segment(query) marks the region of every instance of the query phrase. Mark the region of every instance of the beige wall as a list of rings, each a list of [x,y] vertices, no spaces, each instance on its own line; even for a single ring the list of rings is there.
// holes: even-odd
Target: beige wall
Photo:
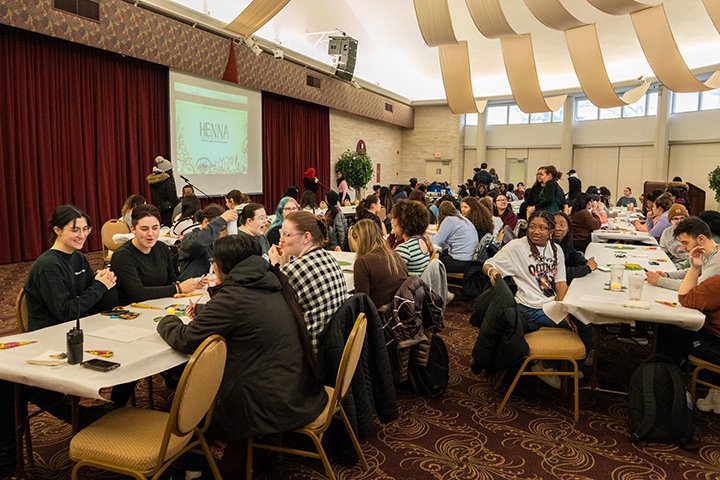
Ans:
[[[426,173],[427,160],[434,159],[434,153],[440,153],[443,159],[449,159],[453,169],[453,183],[459,183],[463,172],[463,149],[464,141],[460,115],[455,115],[445,106],[424,106],[415,108],[415,121],[413,129],[406,129],[402,131],[402,140],[400,152],[401,161],[400,182],[407,182],[409,178],[416,177],[421,181],[434,179],[425,179]]]
[[[709,188],[708,174],[720,164],[720,142],[715,143],[671,145],[668,178],[671,179],[676,176],[680,176],[684,181],[689,182],[704,190],[706,194],[706,199],[705,208],[708,209],[718,210],[720,207],[714,198],[715,193]]]
[[[369,184],[370,188],[375,183],[387,184],[396,183],[400,177],[401,167],[401,146],[402,128],[341,111],[330,109],[330,139],[331,171],[334,172],[337,160],[342,153],[349,149],[354,151],[359,139],[364,140],[367,148],[367,152],[373,161],[374,175]],[[377,163],[381,163],[380,181],[376,183]],[[334,184],[329,186],[334,188]]]

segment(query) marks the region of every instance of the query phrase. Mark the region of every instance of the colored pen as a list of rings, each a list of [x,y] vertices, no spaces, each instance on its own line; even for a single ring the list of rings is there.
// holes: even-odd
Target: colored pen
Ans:
[[[676,307],[677,305],[677,303],[676,302],[672,302],[656,300],[655,299],[656,303],[672,307]]]
[[[26,345],[36,343],[36,341],[17,341],[13,342],[4,342],[0,343],[0,349],[8,349]]]
[[[89,354],[96,355],[104,357],[112,357],[115,353],[111,350],[86,350],[88,351],[84,351]]]

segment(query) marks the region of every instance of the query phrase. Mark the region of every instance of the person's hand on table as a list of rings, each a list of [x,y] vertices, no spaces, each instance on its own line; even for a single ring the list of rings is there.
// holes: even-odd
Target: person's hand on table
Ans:
[[[597,263],[593,256],[587,259],[587,266],[592,270],[590,271],[595,271],[597,268]]]
[[[191,300],[189,300],[189,304],[188,305],[185,309],[185,313],[191,320],[195,320],[196,305],[198,305]]]
[[[108,290],[116,286],[116,278],[115,273],[108,269],[103,269],[96,272],[95,279],[103,284]]]
[[[666,272],[658,271],[649,271],[647,272],[646,273],[646,280],[649,284],[653,285],[657,285],[658,282],[660,278],[664,278],[669,276]]]

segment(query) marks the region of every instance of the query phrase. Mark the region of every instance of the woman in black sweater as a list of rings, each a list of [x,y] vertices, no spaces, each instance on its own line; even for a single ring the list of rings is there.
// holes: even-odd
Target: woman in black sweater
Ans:
[[[124,305],[133,302],[137,302],[156,298],[171,297],[176,293],[188,293],[203,286],[207,280],[203,278],[190,278],[182,282],[177,282],[177,274],[172,262],[169,249],[164,243],[158,243],[160,232],[160,211],[153,205],[142,205],[132,210],[132,231],[134,238],[118,249],[112,256],[111,268],[117,278],[119,302]]]
[[[569,217],[564,212],[559,212],[555,214],[555,224],[554,239],[561,247],[564,255],[566,272],[566,280],[568,285],[576,278],[586,276],[597,268],[597,264],[593,256],[587,260],[583,254],[575,249],[573,245],[572,224]]]

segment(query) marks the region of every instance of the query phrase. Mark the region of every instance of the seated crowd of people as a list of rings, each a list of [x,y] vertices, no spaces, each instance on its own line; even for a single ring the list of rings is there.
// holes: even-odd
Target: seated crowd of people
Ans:
[[[330,190],[318,205],[314,172],[306,172],[304,193],[291,186],[273,211],[234,189],[225,196],[225,208],[215,203],[202,207],[191,186],[185,187],[173,220],[164,224],[160,210],[136,194],[127,199],[120,215],[135,236],[112,254],[110,268],[94,272],[81,250],[92,228],[90,216],[70,204],[56,208],[50,223],[54,244],[33,264],[25,285],[31,331],[121,305],[191,292],[212,283],[209,301],[203,305],[190,304],[186,312],[192,321],[186,324],[172,314],[159,321],[158,332],[175,349],[189,354],[210,334],[220,334],[228,340],[228,357],[210,437],[234,444],[252,436],[283,432],[310,422],[323,410],[327,401],[317,358],[325,329],[349,296],[343,272],[331,249],[356,252],[353,273],[355,293],[366,293],[377,308],[390,304],[398,290],[411,278],[423,276],[436,258],[447,274],[464,274],[477,262],[491,289],[499,276],[513,280],[516,287],[515,299],[530,331],[542,327],[571,328],[577,331],[589,354],[595,342],[595,329],[569,318],[557,325],[541,309],[549,301],[563,299],[572,281],[597,269],[596,260],[583,256],[593,233],[616,215],[610,204],[610,190],[594,186],[567,196],[558,183],[562,174],[552,165],[539,168],[533,187],[500,183],[495,172],[484,165],[454,195],[449,185],[436,182],[423,184],[412,178],[407,186],[374,186],[372,194],[359,201],[350,219],[340,208],[350,200],[344,177],[338,174],[338,191]],[[644,219],[635,226],[657,239],[679,269],[673,273],[647,272],[647,283],[678,291],[679,303],[707,314],[705,326],[700,332],[681,331],[665,349],[680,360],[690,352],[720,364],[720,256],[716,256],[720,213],[707,211],[693,217],[672,191],[648,193],[637,202],[628,186],[615,205],[643,211]],[[126,403],[134,385],[114,387],[112,399],[118,406]],[[176,255],[159,240],[163,224],[177,238]],[[720,395],[713,389],[703,403],[720,414]],[[37,402],[48,406],[54,398],[51,392],[36,390]],[[561,387],[558,376],[546,375],[539,377],[555,388]],[[533,370],[552,370],[553,364],[535,364]],[[516,212],[510,203],[523,201]]]

